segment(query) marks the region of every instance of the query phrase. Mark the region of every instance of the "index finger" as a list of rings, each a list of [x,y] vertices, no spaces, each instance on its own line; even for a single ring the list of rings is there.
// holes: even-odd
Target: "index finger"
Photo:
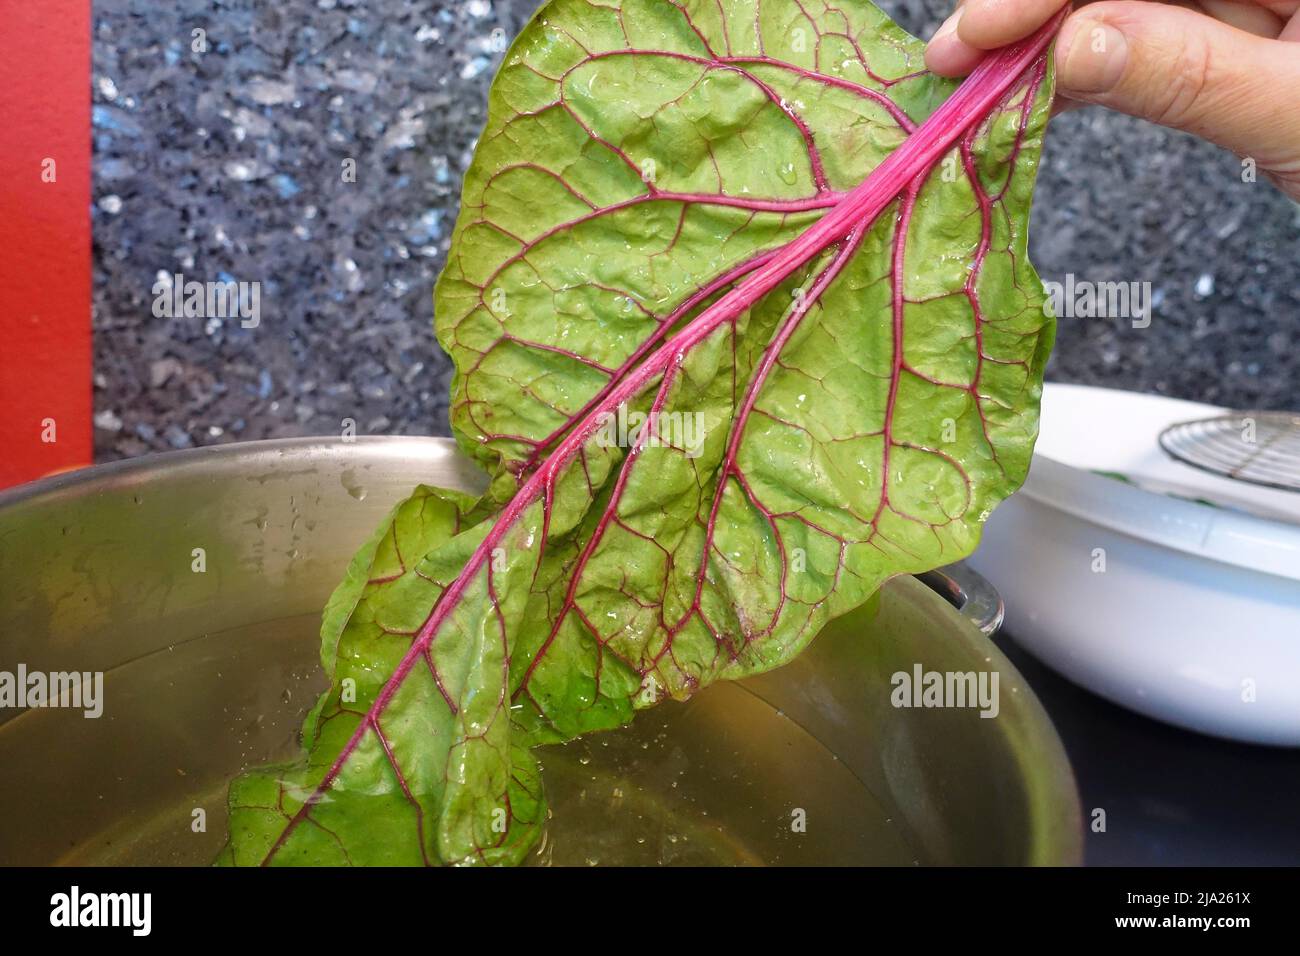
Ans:
[[[967,0],[962,6],[963,13],[957,28],[957,36],[964,43],[978,50],[993,50],[1030,35],[1045,23],[1070,0]]]

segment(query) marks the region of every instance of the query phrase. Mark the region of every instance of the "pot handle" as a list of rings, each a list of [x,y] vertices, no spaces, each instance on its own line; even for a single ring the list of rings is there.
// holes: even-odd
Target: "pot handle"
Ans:
[[[919,580],[948,601],[981,632],[991,638],[998,632],[1004,620],[1005,608],[1000,595],[990,582],[963,562],[958,562],[938,569],[916,575]]]

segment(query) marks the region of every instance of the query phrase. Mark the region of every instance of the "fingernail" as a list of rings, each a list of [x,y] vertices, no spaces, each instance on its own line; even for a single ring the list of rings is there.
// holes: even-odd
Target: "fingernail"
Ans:
[[[1058,79],[1063,91],[1087,94],[1100,94],[1112,89],[1120,82],[1125,70],[1128,52],[1126,39],[1121,32],[1109,24],[1084,18],[1066,22],[1058,40]]]
[[[963,8],[959,7],[953,14],[948,17],[938,29],[930,41],[931,45],[943,38],[955,33],[963,13]]]

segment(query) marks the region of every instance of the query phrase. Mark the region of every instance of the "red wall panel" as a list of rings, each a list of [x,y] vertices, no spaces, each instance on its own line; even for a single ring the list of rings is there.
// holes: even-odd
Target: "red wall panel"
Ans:
[[[89,0],[0,0],[0,488],[92,461],[91,396],[90,255],[90,55],[91,21]]]

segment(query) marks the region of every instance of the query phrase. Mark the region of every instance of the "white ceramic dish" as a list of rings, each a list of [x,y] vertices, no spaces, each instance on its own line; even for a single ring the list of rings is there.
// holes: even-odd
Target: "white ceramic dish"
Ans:
[[[1168,424],[1226,413],[1218,407],[1152,396],[1079,386],[1048,385],[1044,393],[1041,435],[1026,486],[992,514],[973,564],[1005,597],[1008,632],[1039,658],[1079,684],[1119,704],[1170,723],[1222,737],[1267,744],[1300,746],[1300,493],[1265,488],[1221,478],[1172,460],[1160,449],[1156,437]],[[1122,473],[1129,483],[1098,471]]]

